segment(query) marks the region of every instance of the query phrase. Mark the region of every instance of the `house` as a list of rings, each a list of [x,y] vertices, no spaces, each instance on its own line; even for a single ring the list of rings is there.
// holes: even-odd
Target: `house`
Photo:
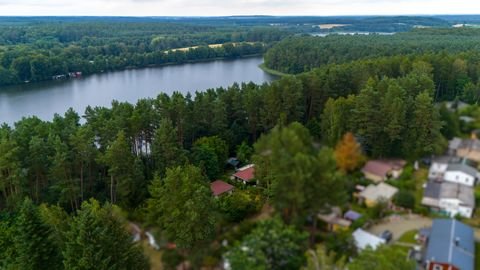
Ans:
[[[475,247],[474,232],[472,228],[454,219],[435,219],[433,222],[428,239],[426,249],[424,260],[425,268],[427,270],[475,270]]]
[[[250,164],[238,169],[232,176],[232,179],[234,179],[243,183],[244,184],[256,184],[256,181],[254,181],[255,176],[254,178],[255,169],[254,164]]]
[[[476,139],[477,138],[473,138],[471,139],[466,139],[462,140],[456,151],[456,155],[460,157],[465,158],[472,160],[476,162],[480,162],[480,140]]]
[[[457,153],[457,151],[462,143],[462,139],[458,138],[459,137],[454,137],[453,139],[449,141],[448,150],[448,154],[451,155],[456,155]]]
[[[479,172],[474,168],[464,163],[460,163],[458,164],[449,164],[447,168],[443,178],[444,180],[449,182],[461,184],[473,187],[475,184],[478,177]]]
[[[361,218],[362,216],[361,214],[352,210],[348,210],[344,215],[344,218],[353,222],[354,221],[355,221]]]
[[[350,226],[352,222],[349,220],[342,218],[342,212],[340,208],[338,207],[333,207],[330,209],[330,213],[324,214],[318,214],[317,217],[328,225],[328,229],[331,231],[338,231],[344,229],[348,229]]]
[[[430,180],[425,186],[422,204],[431,208],[436,211],[442,212],[452,217],[456,216],[457,214],[467,218],[471,218],[475,207],[475,197],[473,188],[465,185],[448,182],[434,181]]]
[[[358,194],[360,201],[365,203],[367,207],[372,207],[376,205],[378,201],[383,200],[389,202],[393,199],[394,195],[398,192],[397,188],[392,186],[385,183],[381,183],[377,185],[371,184]]]
[[[216,180],[210,184],[210,188],[212,192],[213,196],[218,197],[222,195],[229,194],[230,194],[233,192],[234,188],[234,186],[229,184],[225,182],[220,180]]]
[[[429,179],[443,179],[444,175],[450,163],[457,163],[461,160],[458,157],[447,155],[444,156],[440,156],[432,158],[428,176]]]
[[[406,163],[404,160],[369,160],[362,169],[362,171],[365,177],[366,178],[373,181],[373,182],[378,183],[386,180],[390,178],[398,178],[401,174]]]
[[[374,250],[379,246],[383,244],[386,244],[386,240],[382,238],[365,231],[359,228],[352,234],[356,246],[359,251],[366,249],[368,247],[372,248]]]

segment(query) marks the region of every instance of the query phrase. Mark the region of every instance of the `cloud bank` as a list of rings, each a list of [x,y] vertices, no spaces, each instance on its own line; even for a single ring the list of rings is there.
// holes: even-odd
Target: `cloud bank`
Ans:
[[[76,1],[54,0],[0,0],[0,15],[25,15],[29,16],[56,15],[73,15],[78,16],[82,15],[103,16],[210,16],[243,15],[315,15],[323,16],[340,15],[414,15],[421,14],[425,15],[438,14],[480,14],[480,2],[469,0],[398,0],[394,1],[390,0],[385,1],[377,0],[252,0],[84,0]]]

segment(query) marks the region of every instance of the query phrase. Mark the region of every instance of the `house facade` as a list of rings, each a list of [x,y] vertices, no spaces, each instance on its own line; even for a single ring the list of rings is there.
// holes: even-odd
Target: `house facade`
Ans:
[[[422,200],[422,204],[429,207],[433,210],[446,214],[451,217],[458,215],[468,218],[471,218],[473,214],[475,206],[475,197],[473,188],[465,185],[448,182],[442,181],[444,182],[430,180],[425,187],[424,191],[424,195]]]
[[[468,165],[462,163],[460,164],[449,164],[443,178],[444,180],[449,182],[456,183],[473,187],[475,184],[477,179],[478,171],[474,168]]]

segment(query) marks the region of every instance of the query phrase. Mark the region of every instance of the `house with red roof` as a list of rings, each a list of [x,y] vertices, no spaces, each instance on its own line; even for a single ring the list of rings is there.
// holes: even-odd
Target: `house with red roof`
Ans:
[[[210,185],[211,190],[214,197],[218,197],[227,194],[231,194],[233,191],[235,187],[225,182],[220,180],[213,181]]]
[[[250,164],[238,169],[232,176],[232,179],[234,179],[238,181],[240,181],[245,184],[256,184],[254,173],[255,173],[255,169],[254,164]]]
[[[401,174],[405,165],[406,165],[406,161],[402,160],[389,160],[383,159],[381,160],[372,160],[368,161],[362,169],[362,171],[365,177],[366,178],[376,183],[382,182],[390,178],[398,178]]]

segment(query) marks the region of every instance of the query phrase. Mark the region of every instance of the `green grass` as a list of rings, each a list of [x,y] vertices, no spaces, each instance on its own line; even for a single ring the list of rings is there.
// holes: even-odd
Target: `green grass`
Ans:
[[[421,168],[413,173],[413,178],[416,184],[415,197],[415,208],[417,209],[421,207],[422,207],[421,203],[423,196],[423,184],[426,183],[428,176],[428,170],[423,168]]]
[[[263,63],[258,67],[261,69],[265,72],[275,76],[283,77],[286,76],[291,76],[291,74],[284,73],[276,70],[271,69],[267,67],[266,67],[265,63]]]
[[[478,241],[475,246],[475,269],[480,269],[480,244]]]
[[[408,231],[401,236],[398,241],[400,242],[407,243],[416,244],[415,235],[417,234],[417,230],[412,230]]]

